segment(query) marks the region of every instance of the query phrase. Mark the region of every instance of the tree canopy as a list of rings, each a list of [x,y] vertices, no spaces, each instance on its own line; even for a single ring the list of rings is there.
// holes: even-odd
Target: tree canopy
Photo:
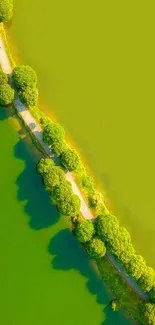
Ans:
[[[155,302],[155,285],[150,292],[149,295],[150,299],[154,304]]]
[[[147,267],[145,272],[142,275],[138,281],[139,286],[140,286],[143,291],[147,292],[151,291],[152,288],[155,287],[155,270],[153,268],[149,267]]]
[[[66,215],[64,216],[74,217],[78,215],[79,215],[80,211],[80,208],[81,202],[79,198],[76,194],[72,194],[72,195],[69,200],[67,200],[61,201],[61,202],[58,206],[58,208],[61,214]]]
[[[65,180],[65,181],[55,187],[53,191],[53,198],[58,202],[69,201],[73,193],[72,188],[72,186],[70,182]]]
[[[13,15],[13,0],[1,0],[0,3],[0,23],[3,22],[8,22],[10,19],[11,21],[11,19]]]
[[[0,104],[1,106],[5,106],[12,103],[14,99],[14,91],[9,84],[4,84],[0,86]]]
[[[37,76],[35,72],[30,66],[26,65],[21,65],[14,68],[12,77],[15,84],[18,90],[22,90],[23,91],[27,88],[36,88],[37,82]]]
[[[55,165],[52,159],[48,158],[41,158],[38,163],[37,165],[37,169],[38,173],[40,173],[43,177],[43,175],[48,173]]]
[[[91,240],[95,232],[94,227],[92,221],[88,220],[84,220],[78,224],[76,230],[76,235],[79,241],[83,243],[85,243]]]
[[[72,149],[68,148],[61,156],[61,163],[63,167],[70,171],[72,171],[76,169],[80,163],[80,160],[78,154]]]
[[[55,166],[53,168],[49,170],[49,172],[43,175],[43,181],[47,189],[51,191],[53,190],[55,186],[59,185],[65,178],[64,172],[59,168],[59,167]]]
[[[155,325],[155,304],[148,303],[144,303],[142,306],[141,310],[141,314],[146,325]]]
[[[145,274],[146,268],[146,263],[142,256],[138,255],[135,254],[127,264],[126,264],[125,268],[127,273],[133,277],[137,280],[141,277],[144,272]]]
[[[52,122],[45,125],[45,127],[43,129],[43,141],[49,145],[51,145],[56,141],[60,142],[61,141],[64,139],[64,130],[62,126],[61,125],[57,123],[52,123]]]
[[[66,150],[66,144],[64,140],[60,140],[58,141],[54,141],[52,144],[51,150],[54,155],[58,157]]]
[[[86,248],[89,255],[93,258],[94,258],[94,259],[103,257],[106,253],[106,248],[104,244],[104,242],[97,238],[95,238],[91,239],[86,245]]]
[[[0,86],[8,83],[8,79],[9,79],[7,74],[3,72],[5,71],[2,70],[2,68],[0,68]]]
[[[38,89],[35,87],[31,87],[33,88],[27,87],[29,88],[25,88],[25,90],[21,91],[19,91],[19,95],[21,102],[27,106],[35,106],[37,105],[38,97]]]

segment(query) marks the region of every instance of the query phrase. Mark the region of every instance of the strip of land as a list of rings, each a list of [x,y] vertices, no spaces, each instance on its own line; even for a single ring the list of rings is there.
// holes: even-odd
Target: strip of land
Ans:
[[[15,99],[14,103],[19,115],[36,139],[47,155],[52,158],[51,156],[51,152],[48,146],[43,142],[42,137],[42,130],[40,126],[33,117],[29,111],[25,106],[19,99],[17,92],[14,86],[15,85],[12,85],[15,90]],[[82,215],[84,219],[91,220],[93,220],[93,215],[86,203],[83,196],[80,191],[71,173],[67,171],[66,176],[67,180],[72,184],[73,192],[78,195],[81,201],[81,208],[80,210]],[[139,289],[136,283],[133,279],[127,276],[124,271],[115,260],[115,259],[107,254],[107,257],[109,261],[119,272],[124,279],[122,280],[129,284],[132,289],[137,293],[142,300],[147,300],[147,295]],[[11,75],[12,71],[12,68],[8,58],[2,38],[0,38],[0,64],[4,72]]]

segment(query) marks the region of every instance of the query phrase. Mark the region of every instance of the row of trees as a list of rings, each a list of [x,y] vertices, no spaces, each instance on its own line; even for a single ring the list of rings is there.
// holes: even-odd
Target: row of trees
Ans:
[[[5,106],[11,104],[13,102],[14,98],[14,91],[11,87],[8,82],[9,82],[9,78],[7,74],[6,75],[0,67],[0,104],[1,106]]]
[[[1,0],[0,3],[0,22],[7,22],[12,18],[13,14],[13,0]]]
[[[125,228],[120,226],[118,220],[115,216],[109,214],[107,215],[101,215],[97,217],[95,224],[95,230],[100,239],[104,241],[108,251],[112,252],[118,259],[124,267],[128,275],[132,276],[134,278],[138,281],[138,285],[140,286],[142,290],[146,292],[150,292],[155,286],[155,272],[152,268],[147,266],[145,261],[142,256],[136,254],[135,250],[131,242],[131,238],[129,232]]]
[[[34,70],[29,66],[22,65],[14,68],[12,76],[12,78],[17,89],[21,102],[27,106],[33,106],[37,105],[38,97],[37,80],[37,76]]]
[[[56,204],[61,214],[71,217],[74,217],[80,214],[80,205],[81,203],[79,197],[75,194],[73,193],[71,183],[66,180],[64,171],[59,167],[55,165],[53,161],[49,158],[41,158],[37,166],[37,169],[38,173],[42,176],[43,182],[50,193]]]
[[[65,134],[64,128],[58,123],[51,122],[47,124],[46,124],[43,129],[43,141],[49,145],[53,154],[59,157],[60,155],[60,160],[62,167],[70,171],[76,170],[80,163],[80,160],[78,155],[73,149],[68,147],[66,143],[64,138]]]

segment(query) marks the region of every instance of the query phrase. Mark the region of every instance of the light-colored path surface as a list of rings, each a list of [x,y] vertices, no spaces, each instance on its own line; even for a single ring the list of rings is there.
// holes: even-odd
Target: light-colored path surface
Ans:
[[[47,155],[51,157],[51,153],[49,147],[43,142],[42,137],[42,130],[33,117],[30,113],[28,109],[23,105],[19,99],[17,92],[16,93],[15,100],[15,104],[16,108],[23,119],[24,121],[28,126],[34,134],[36,138],[47,154]],[[92,220],[93,219],[93,215],[86,203],[71,173],[67,171],[66,176],[67,180],[71,182],[73,190],[74,193],[78,195],[81,201],[81,213],[84,218],[88,220]],[[147,295],[139,289],[136,283],[132,278],[127,276],[121,266],[116,262],[114,258],[111,254],[107,254],[109,259],[111,262],[118,270],[121,274],[126,280],[139,294],[144,300],[147,300]],[[4,72],[8,74],[11,74],[12,70],[9,60],[5,51],[5,48],[2,40],[0,37],[0,64]]]

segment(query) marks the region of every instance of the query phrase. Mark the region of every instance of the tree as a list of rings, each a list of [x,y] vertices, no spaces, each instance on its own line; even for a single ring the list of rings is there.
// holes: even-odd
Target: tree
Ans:
[[[62,184],[56,186],[53,191],[53,197],[57,202],[70,201],[70,199],[73,193],[72,188],[72,186],[70,182],[65,180],[65,181],[61,183]]]
[[[63,128],[60,124],[56,123],[52,123],[52,122],[45,125],[45,127],[43,129],[43,141],[49,145],[51,145],[56,141],[63,141],[64,137],[64,130]]]
[[[7,22],[12,18],[13,14],[13,0],[1,0],[0,3],[0,23],[3,22]]]
[[[105,243],[101,241],[101,240],[97,238],[95,238],[91,239],[86,245],[86,248],[89,255],[93,258],[94,258],[94,259],[103,257],[106,253],[106,248],[104,244]]]
[[[144,272],[138,281],[139,286],[140,286],[143,291],[147,292],[151,291],[152,288],[155,287],[155,270],[150,267],[147,267],[146,271]]]
[[[11,86],[7,84],[4,84],[0,86],[0,104],[1,106],[5,106],[12,103],[14,99],[14,91],[11,87]]]
[[[58,185],[64,180],[65,176],[63,171],[58,167],[54,166],[53,168],[49,170],[49,172],[43,175],[43,181],[47,189],[51,191],[55,188],[54,187]]]
[[[141,310],[141,314],[143,317],[143,319],[146,325],[155,325],[155,304],[148,303],[144,303],[142,306]]]
[[[150,292],[149,295],[150,299],[154,304],[155,302],[155,285]]]
[[[60,202],[60,205],[59,203],[58,208],[61,214],[66,215],[64,216],[74,217],[78,215],[79,215],[80,211],[80,208],[81,202],[79,198],[76,194],[72,194],[72,195],[69,200]]]
[[[8,83],[8,75],[5,73],[4,72],[1,67],[0,69],[0,86]]]
[[[142,256],[138,255],[135,254],[128,263],[127,263],[125,267],[127,274],[131,275],[133,277],[137,280],[141,277],[144,272],[145,274],[146,268],[146,263],[144,259],[143,260]]]
[[[34,87],[30,88],[31,87],[26,87],[28,88],[24,88],[26,89],[22,91],[19,91],[19,95],[21,102],[27,106],[35,106],[37,105],[38,97],[38,89]]]
[[[100,239],[104,241],[106,244],[108,250],[112,250],[113,244],[114,241],[118,233],[119,229],[119,225],[118,220],[115,216],[108,214],[106,215],[101,215],[96,218],[95,226],[96,232]]]
[[[66,150],[66,145],[64,140],[60,140],[58,141],[54,141],[52,144],[52,145],[51,149],[53,154],[58,157],[59,156]]]
[[[15,84],[18,90],[22,90],[22,91],[26,89],[27,88],[36,88],[37,82],[37,76],[35,72],[30,66],[25,65],[21,65],[14,68],[12,77]]]
[[[76,230],[76,235],[79,241],[83,243],[85,243],[91,240],[95,232],[94,226],[92,222],[93,221],[88,220],[84,220],[78,224]]]
[[[70,171],[72,171],[76,169],[80,163],[80,160],[78,155],[74,150],[69,148],[69,149],[66,150],[61,156],[61,162],[62,166]]]
[[[125,265],[132,259],[135,253],[135,250],[132,244],[130,243],[129,243],[125,246],[124,244],[124,250],[123,248],[122,252],[119,253],[118,257],[121,263]]]
[[[42,175],[43,176],[45,174],[49,173],[49,172],[55,165],[52,159],[48,158],[41,158],[38,163],[37,165],[37,169],[38,173]]]

